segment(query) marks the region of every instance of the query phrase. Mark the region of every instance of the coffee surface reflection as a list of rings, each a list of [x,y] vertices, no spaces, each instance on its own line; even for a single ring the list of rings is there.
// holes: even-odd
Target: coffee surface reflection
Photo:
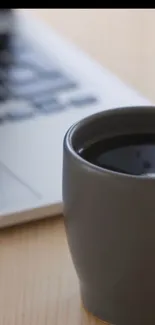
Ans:
[[[133,175],[154,174],[155,172],[155,134],[134,134],[130,135],[122,135],[107,139],[102,139],[89,145],[84,147],[79,150],[79,155],[85,159],[93,164],[103,168],[117,172]]]

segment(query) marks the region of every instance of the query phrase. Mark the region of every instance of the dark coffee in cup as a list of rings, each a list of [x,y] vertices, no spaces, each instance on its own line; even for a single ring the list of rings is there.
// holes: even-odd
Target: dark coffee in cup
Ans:
[[[81,296],[84,307],[94,315],[103,320],[116,325],[150,325],[155,324],[155,107],[148,107],[129,107],[107,110],[89,117],[72,126],[68,131],[64,139],[63,172],[63,190],[64,216],[67,238],[73,262],[78,276]]]
[[[86,145],[82,148],[79,149],[79,155],[91,163],[98,166],[112,171],[129,174],[138,175],[146,174],[151,173],[155,173],[155,134],[135,134],[127,135],[122,135],[105,139],[100,139],[95,141],[90,144]]]

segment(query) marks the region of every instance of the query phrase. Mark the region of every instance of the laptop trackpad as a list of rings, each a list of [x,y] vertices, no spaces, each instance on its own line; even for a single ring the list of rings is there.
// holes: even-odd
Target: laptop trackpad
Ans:
[[[12,212],[17,210],[17,211],[28,208],[39,201],[40,197],[39,193],[35,192],[32,188],[14,173],[4,164],[0,162],[0,214],[4,212],[10,211]]]

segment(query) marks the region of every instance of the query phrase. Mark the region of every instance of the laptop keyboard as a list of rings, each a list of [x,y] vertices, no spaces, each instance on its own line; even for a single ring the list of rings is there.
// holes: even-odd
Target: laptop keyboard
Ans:
[[[97,98],[91,94],[87,93],[83,94],[83,90],[76,80],[74,80],[53,63],[53,68],[51,63],[49,64],[28,44],[17,35],[13,37],[12,48],[13,60],[7,75],[5,71],[7,54],[0,57],[2,62],[4,56],[5,63],[1,62],[0,69],[0,77],[3,82],[3,77],[8,76],[8,82],[4,84],[0,81],[0,96],[1,100],[0,113],[0,122],[3,123],[9,121],[17,121],[35,117],[41,115],[45,115],[75,107],[76,108],[83,108],[88,105],[93,105],[97,103]],[[61,96],[67,93],[67,100],[63,101]],[[75,94],[78,89],[78,95]],[[82,91],[80,96],[80,90]]]

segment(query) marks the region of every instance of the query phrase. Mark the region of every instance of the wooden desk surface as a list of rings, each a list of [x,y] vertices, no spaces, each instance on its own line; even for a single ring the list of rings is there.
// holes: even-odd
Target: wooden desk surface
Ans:
[[[57,218],[45,220],[3,230],[0,231],[0,325],[88,325],[105,324],[97,320],[92,316],[87,314],[82,308],[80,298],[77,279],[68,249],[62,216]]]

